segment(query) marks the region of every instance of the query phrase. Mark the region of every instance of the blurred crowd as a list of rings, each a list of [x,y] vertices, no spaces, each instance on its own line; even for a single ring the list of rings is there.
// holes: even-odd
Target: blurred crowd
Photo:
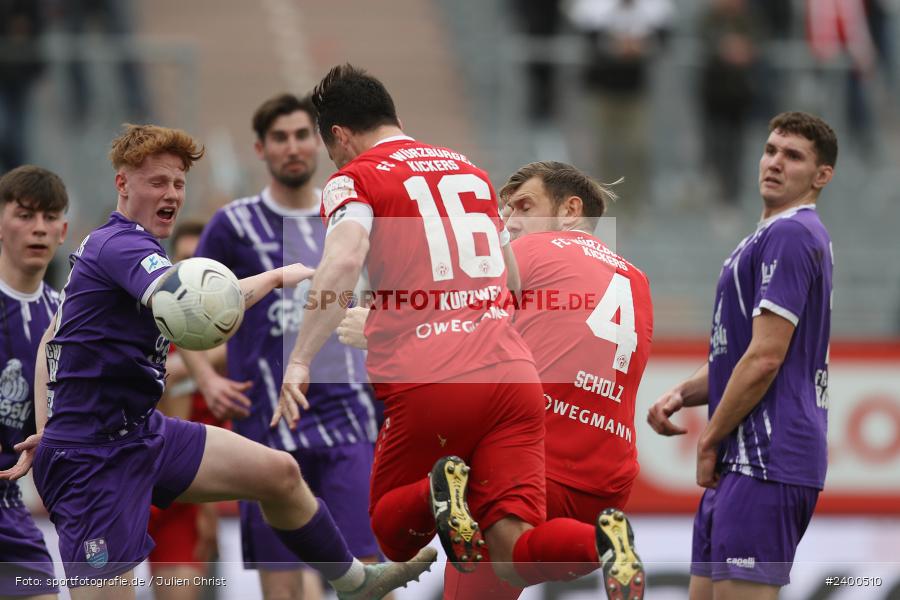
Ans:
[[[702,0],[693,23],[686,26],[677,11],[684,9],[674,0],[510,0],[522,34],[545,40],[564,33],[583,36],[586,41],[581,80],[591,107],[586,117],[594,120],[593,166],[597,174],[612,174],[626,178],[619,190],[623,198],[644,198],[646,194],[650,124],[648,71],[671,48],[673,36],[692,39],[696,50],[695,105],[701,129],[703,163],[713,182],[713,195],[725,206],[737,204],[742,186],[741,175],[745,162],[740,142],[752,119],[766,119],[777,111],[785,67],[795,60],[796,48],[802,48],[814,69],[825,71],[837,66],[846,78],[845,117],[854,149],[866,154],[875,150],[877,128],[873,114],[872,88],[876,81],[893,86],[892,20],[898,6],[891,0]],[[527,65],[528,115],[532,122],[541,126],[558,119],[558,96],[554,82],[559,61],[550,56]]]
[[[53,57],[46,38],[53,33],[62,43],[61,55],[65,57],[67,121],[74,127],[84,124],[91,114],[98,92],[92,85],[85,48],[88,37],[108,47],[108,56],[115,57],[119,88],[128,121],[145,122],[152,117],[141,65],[131,50],[129,37],[133,30],[130,0],[0,0],[0,173],[30,161],[27,126],[34,89],[45,75]]]

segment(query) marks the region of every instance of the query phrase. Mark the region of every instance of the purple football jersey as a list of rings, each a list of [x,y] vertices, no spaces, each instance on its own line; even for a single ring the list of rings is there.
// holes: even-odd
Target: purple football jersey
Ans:
[[[61,295],[57,331],[46,347],[50,379],[49,388],[50,417],[43,438],[56,443],[67,442],[86,443],[115,441],[125,436],[150,415],[164,390],[165,364],[169,343],[160,333],[146,304],[159,279],[172,266],[158,240],[138,225],[115,211],[107,223],[89,234],[70,257],[71,269],[69,278]]]
[[[253,402],[250,417],[233,421],[234,430],[244,436],[274,448],[292,451],[302,448],[327,447],[363,441],[374,442],[376,433],[375,412],[366,377],[364,353],[340,343],[333,334],[311,364],[311,384],[307,395],[311,409],[304,412],[296,430],[292,432],[282,420],[274,430],[268,426],[277,402],[286,363],[299,330],[309,286],[308,280],[293,290],[277,289],[246,311],[242,325],[228,343],[228,376],[235,380],[253,382],[248,394]],[[196,255],[218,260],[230,268],[238,278],[248,277],[290,262],[302,262],[311,268],[318,265],[324,248],[325,230],[317,208],[306,211],[285,209],[273,201],[267,187],[260,195],[235,200],[217,211],[204,230]]]
[[[709,411],[710,417],[718,405],[734,367],[748,348],[752,335],[752,319],[766,309],[790,321],[796,328],[784,361],[773,383],[760,402],[722,443],[719,454],[723,469],[767,480],[822,489],[824,485],[827,463],[827,390],[833,260],[830,237],[813,205],[804,205],[762,221],[756,231],[744,239],[725,262],[717,286],[709,359]]]
[[[58,305],[59,293],[43,283],[35,293],[27,294],[16,291],[0,279],[0,370],[0,455],[0,470],[10,468],[17,460],[17,454],[12,447],[35,432],[33,385],[36,354],[40,340],[50,323]],[[0,480],[0,506],[2,506],[2,489],[7,482]]]

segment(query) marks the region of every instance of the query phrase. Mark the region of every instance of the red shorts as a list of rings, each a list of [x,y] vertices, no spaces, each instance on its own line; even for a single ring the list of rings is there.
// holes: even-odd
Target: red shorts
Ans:
[[[151,515],[148,528],[148,534],[156,541],[156,546],[149,556],[152,569],[170,566],[193,566],[205,571],[205,564],[197,561],[194,553],[198,540],[197,521],[199,506],[195,504],[180,503],[176,502],[166,509],[151,508]]]
[[[371,480],[370,515],[382,496],[391,490],[420,480],[428,475],[438,458],[450,455],[460,456],[471,468],[468,490],[468,506],[483,530],[507,515],[514,515],[535,526],[546,519],[544,438],[545,424],[543,392],[533,365],[527,361],[514,361],[471,372],[453,380],[406,389],[385,398],[385,421],[377,440]]]
[[[601,511],[607,508],[615,508],[624,510],[631,491],[631,485],[619,494],[601,495],[576,489],[549,479],[546,480],[547,514],[548,519],[563,517],[571,518],[585,523],[594,524]]]

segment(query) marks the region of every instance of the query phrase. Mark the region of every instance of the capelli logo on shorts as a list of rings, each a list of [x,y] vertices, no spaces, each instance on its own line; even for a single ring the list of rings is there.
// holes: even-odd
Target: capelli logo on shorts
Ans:
[[[747,569],[751,569],[755,568],[755,557],[747,557],[745,558],[726,558],[726,564],[732,565],[738,567]]]
[[[98,538],[84,542],[85,558],[90,566],[98,569],[104,567],[108,561],[108,554],[106,542],[104,538]]]

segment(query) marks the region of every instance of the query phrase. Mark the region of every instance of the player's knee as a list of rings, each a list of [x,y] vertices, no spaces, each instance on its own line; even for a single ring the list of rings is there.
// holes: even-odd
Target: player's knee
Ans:
[[[267,495],[272,499],[278,499],[291,497],[302,484],[302,479],[299,466],[294,458],[286,452],[280,451],[273,451],[273,456],[266,479],[269,488]]]

